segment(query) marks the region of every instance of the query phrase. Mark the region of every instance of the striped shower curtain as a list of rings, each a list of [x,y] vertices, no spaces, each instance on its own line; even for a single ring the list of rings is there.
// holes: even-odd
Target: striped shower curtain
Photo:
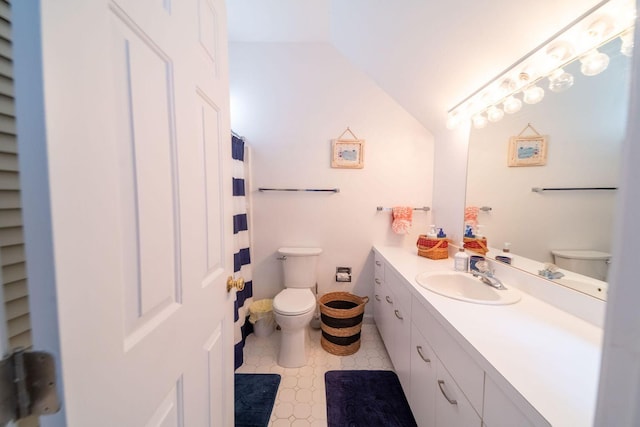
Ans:
[[[237,292],[234,310],[234,344],[234,350],[235,370],[243,364],[243,350],[246,336],[252,330],[251,325],[247,320],[249,306],[253,299],[250,248],[250,239],[248,227],[247,208],[247,201],[245,191],[245,140],[232,134],[232,150],[233,164],[232,168],[233,178],[233,189],[234,267],[234,275],[236,279],[242,277],[246,283],[243,290]]]

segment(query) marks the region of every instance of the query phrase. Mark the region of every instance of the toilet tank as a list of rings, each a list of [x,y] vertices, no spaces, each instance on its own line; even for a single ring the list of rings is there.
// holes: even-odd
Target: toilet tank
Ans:
[[[316,285],[317,279],[317,262],[318,256],[322,253],[322,249],[318,248],[306,248],[285,247],[278,249],[279,256],[284,258],[282,263],[284,274],[284,286],[287,288],[310,288]]]
[[[608,265],[612,256],[608,253],[590,250],[552,250],[554,262],[558,267],[603,281],[606,281],[608,270]]]

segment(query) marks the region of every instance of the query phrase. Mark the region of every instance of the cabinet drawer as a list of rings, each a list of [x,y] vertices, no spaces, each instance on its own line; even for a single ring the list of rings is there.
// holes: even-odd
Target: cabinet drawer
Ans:
[[[437,387],[435,399],[435,426],[460,427],[469,427],[473,426],[480,427],[482,422],[480,417],[445,368],[443,364],[436,357],[437,365]]]
[[[418,329],[435,350],[438,357],[444,364],[456,383],[463,391],[467,398],[478,414],[482,414],[484,385],[484,372],[456,341],[446,331],[443,327],[428,311],[419,301],[413,298],[412,318]]]
[[[399,309],[406,318],[410,317],[411,309],[411,302],[412,296],[403,278],[391,268],[387,268],[385,272],[385,285],[394,296],[394,303],[396,304],[396,308]]]

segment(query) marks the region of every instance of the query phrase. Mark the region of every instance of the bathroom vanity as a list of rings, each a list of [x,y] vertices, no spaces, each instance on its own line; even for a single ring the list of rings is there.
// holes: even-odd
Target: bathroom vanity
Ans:
[[[518,277],[499,266],[496,275],[502,279],[505,285],[522,291],[520,302],[507,305],[489,305],[457,300],[425,289],[416,280],[417,276],[426,272],[453,271],[453,259],[435,261],[417,256],[414,249],[376,246],[374,250],[375,261],[374,294],[374,318],[418,424],[422,426],[589,426],[593,424],[599,376],[602,334],[601,323],[605,303],[594,303],[586,296],[567,289],[536,289],[547,285],[532,283],[528,277]],[[574,305],[575,312],[566,309]]]

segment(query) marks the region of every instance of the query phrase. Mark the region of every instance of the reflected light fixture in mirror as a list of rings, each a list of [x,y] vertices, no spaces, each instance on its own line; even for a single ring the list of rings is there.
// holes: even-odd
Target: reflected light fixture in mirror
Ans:
[[[574,78],[572,74],[565,72],[563,68],[559,68],[550,74],[549,79],[549,89],[554,92],[561,92],[573,86]]]
[[[536,84],[547,77],[550,91],[560,92],[571,87],[574,79],[571,74],[564,72],[563,68],[578,59],[581,64],[581,72],[587,76],[593,76],[605,71],[609,63],[609,57],[597,49],[619,36],[622,41],[621,53],[630,57],[633,49],[633,28],[636,17],[635,0],[604,0],[574,21],[461,102],[448,111],[447,128],[454,129],[461,123],[471,118],[474,128],[485,128],[488,121],[495,122],[501,120],[505,113],[512,114],[520,110],[523,101],[528,104],[539,103],[544,97],[544,89]]]
[[[522,101],[512,95],[511,94],[503,103],[503,108],[505,113],[509,114],[513,114],[521,110],[522,106]]]

